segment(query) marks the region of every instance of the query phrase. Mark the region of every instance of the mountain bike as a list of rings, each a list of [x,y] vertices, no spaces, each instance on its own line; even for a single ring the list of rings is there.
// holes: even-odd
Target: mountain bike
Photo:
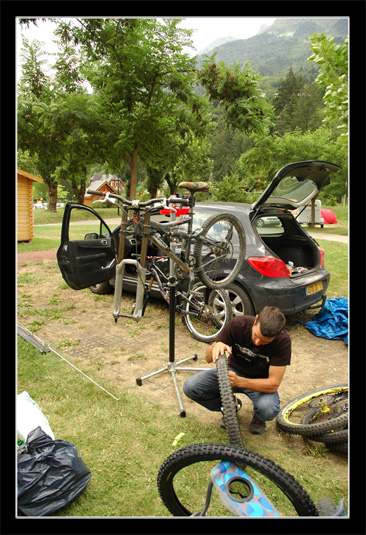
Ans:
[[[90,194],[101,196],[110,201],[116,199],[121,205],[122,211],[117,260],[113,314],[116,322],[121,317],[129,317],[139,322],[143,314],[145,297],[147,248],[149,243],[153,244],[162,254],[170,259],[169,285],[174,286],[179,279],[187,278],[192,289],[197,279],[205,286],[211,289],[223,290],[237,277],[245,256],[246,243],[244,229],[239,219],[229,213],[213,214],[198,228],[193,231],[192,226],[196,192],[209,190],[205,182],[182,182],[178,186],[188,190],[189,195],[185,196],[174,195],[168,198],[157,198],[142,202],[137,200],[130,201],[117,194],[89,190]],[[137,277],[136,301],[132,314],[120,314],[120,307],[124,274],[126,265],[135,266]],[[124,258],[126,238],[132,231],[141,242],[141,251],[138,259]],[[158,213],[170,214],[170,222],[157,222],[151,221],[151,216]]]
[[[329,386],[307,392],[287,403],[281,410],[277,417],[277,425],[281,430],[291,434],[301,435],[313,441],[322,442],[331,450],[343,454],[347,454],[348,450],[348,384],[341,384],[339,385]]]
[[[203,443],[187,446],[171,454],[162,464],[158,473],[157,484],[161,500],[173,516],[205,516],[210,506],[210,516],[221,517],[225,516],[258,517],[303,516],[345,516],[345,499],[343,498],[337,507],[327,498],[320,499],[317,508],[309,495],[296,479],[277,464],[261,455],[241,447],[227,444]]]
[[[280,429],[288,433],[310,437],[321,435],[325,433],[334,432],[348,425],[348,384],[340,384],[321,388],[313,390],[301,395],[284,405],[277,416],[277,424]]]

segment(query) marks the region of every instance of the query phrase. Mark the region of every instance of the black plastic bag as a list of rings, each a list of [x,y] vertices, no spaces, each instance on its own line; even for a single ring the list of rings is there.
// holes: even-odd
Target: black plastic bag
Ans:
[[[73,444],[62,440],[53,440],[39,426],[37,428],[29,433],[26,443],[26,453],[18,454],[18,514],[22,516],[41,516],[50,515],[70,504],[86,487],[91,477],[91,473],[82,460]]]

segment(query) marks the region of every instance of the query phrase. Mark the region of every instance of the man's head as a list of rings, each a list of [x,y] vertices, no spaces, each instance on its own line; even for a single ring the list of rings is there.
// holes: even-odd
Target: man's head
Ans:
[[[286,323],[285,317],[277,307],[266,306],[256,317],[252,329],[252,340],[255,345],[265,345],[273,341],[283,329]]]

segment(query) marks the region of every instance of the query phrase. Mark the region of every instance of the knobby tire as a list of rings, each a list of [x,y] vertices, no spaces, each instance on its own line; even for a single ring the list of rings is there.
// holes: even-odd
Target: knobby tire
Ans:
[[[230,444],[243,447],[244,445],[238,418],[237,409],[237,403],[230,384],[228,371],[229,371],[226,353],[220,356],[216,363],[217,373],[221,400],[225,426],[227,431]]]
[[[218,464],[222,461],[228,461],[251,468],[276,485],[293,505],[299,516],[318,516],[317,508],[308,494],[292,475],[269,459],[238,446],[224,444],[205,443],[190,445],[179,450],[170,455],[162,464],[159,471],[157,481],[159,493],[163,502],[173,516],[190,516],[198,511],[189,510],[177,494],[174,485],[174,478],[183,469],[191,465],[208,461],[214,461]],[[207,481],[209,480],[210,474],[209,468],[207,474]],[[190,488],[185,490],[190,493]]]
[[[348,413],[342,414],[337,417],[317,423],[311,423],[305,424],[301,422],[298,423],[290,420],[291,415],[299,408],[303,408],[305,404],[318,398],[324,397],[335,394],[344,392],[348,392],[348,384],[339,384],[341,385],[330,386],[310,391],[292,400],[282,407],[276,419],[278,427],[283,431],[291,434],[307,436],[318,435],[344,428],[348,423]]]

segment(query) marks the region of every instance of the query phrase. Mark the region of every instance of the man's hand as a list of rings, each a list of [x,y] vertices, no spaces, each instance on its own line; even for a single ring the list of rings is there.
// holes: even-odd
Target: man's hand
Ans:
[[[228,373],[231,387],[243,387],[241,386],[243,385],[239,384],[242,378],[237,375],[236,373],[231,370],[229,370]]]
[[[229,356],[232,352],[232,351],[231,347],[227,345],[222,342],[217,342],[213,344],[212,351],[212,362],[216,362],[220,356],[224,354],[225,350]]]

